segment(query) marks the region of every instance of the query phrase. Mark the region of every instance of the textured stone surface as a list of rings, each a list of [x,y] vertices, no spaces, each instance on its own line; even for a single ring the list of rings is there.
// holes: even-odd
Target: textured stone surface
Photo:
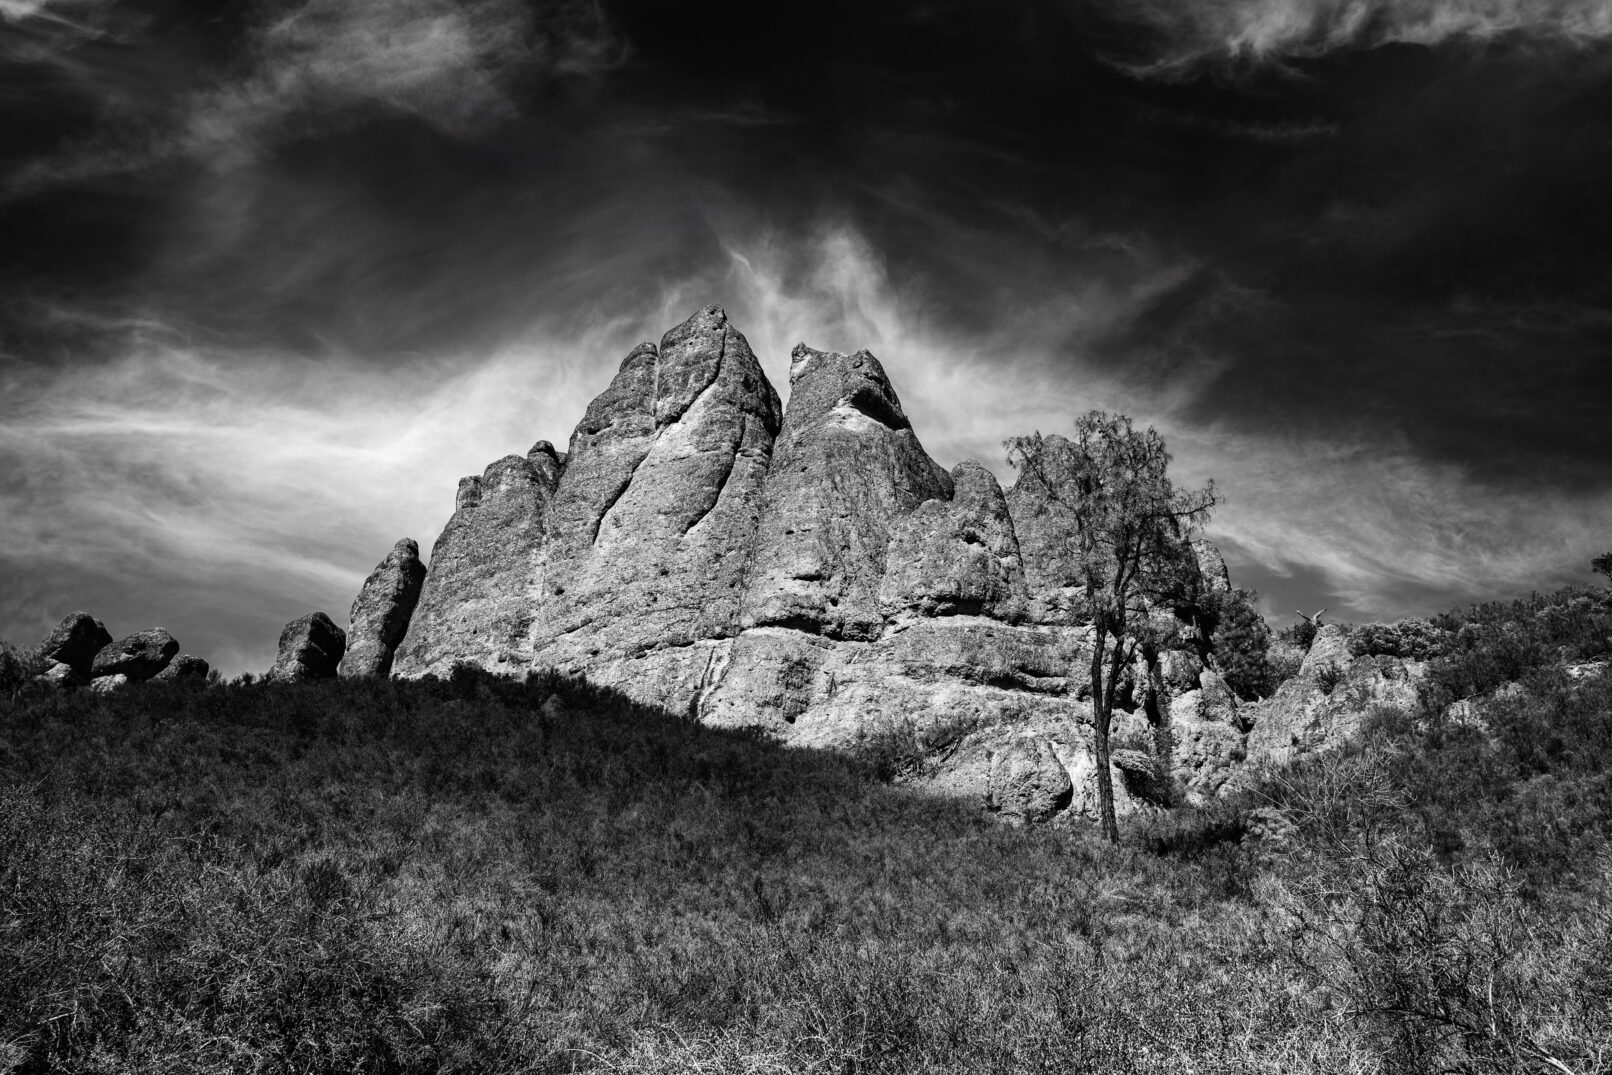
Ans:
[[[169,633],[160,627],[134,633],[103,647],[94,658],[90,675],[95,679],[117,675],[126,676],[130,682],[141,682],[150,679],[162,671],[178,652],[180,643]]]
[[[394,664],[402,675],[445,674],[460,660],[513,671],[512,662],[529,654],[528,636],[535,613],[526,600],[526,583],[536,570],[548,505],[553,493],[544,473],[523,456],[509,455],[489,465],[477,481],[460,484],[457,509],[433,547],[430,568],[406,635],[395,653]]]
[[[801,344],[792,353],[790,401],[765,487],[761,520],[751,564],[742,621],[745,626],[789,626],[835,638],[870,639],[881,635],[885,623],[879,599],[893,522],[926,500],[951,498],[952,480],[923,450],[879,361],[864,350],[851,355],[812,350]]]
[[[1212,592],[1229,592],[1232,588],[1229,571],[1222,555],[1216,547],[1207,541],[1201,539],[1193,541],[1191,546],[1205,588]]]
[[[1239,718],[1250,729],[1246,739],[1247,761],[1258,768],[1280,767],[1343,745],[1358,736],[1364,718],[1376,708],[1391,707],[1413,710],[1418,702],[1418,685],[1425,671],[1424,663],[1388,656],[1349,657],[1345,637],[1341,652],[1331,639],[1345,632],[1339,625],[1323,626],[1299,675],[1283,684],[1272,698],[1239,707]]]
[[[1017,742],[994,754],[991,760],[989,789],[987,799],[988,808],[1009,820],[1025,823],[1046,821],[1069,807],[1073,794],[1073,785],[1069,775],[1050,743],[1040,739],[1030,739]]]
[[[202,658],[191,654],[181,654],[173,658],[164,669],[153,678],[154,682],[160,681],[165,682],[178,681],[205,682],[210,672],[209,662]]]
[[[105,647],[113,642],[113,638],[101,622],[88,614],[80,611],[71,613],[58,624],[37,647],[36,652],[45,661],[66,664],[81,678],[86,679],[90,677],[95,658]]]
[[[951,469],[952,499],[930,499],[893,523],[885,557],[886,571],[878,593],[882,609],[887,617],[974,614],[1011,621],[1024,618],[1028,599],[1016,535],[1003,493],[994,475],[976,461],[966,461]]]
[[[1021,553],[1029,600],[1028,614],[1035,622],[1062,624],[1077,618],[1083,588],[1081,566],[1070,536],[1075,532],[1073,512],[1048,483],[1056,485],[1061,476],[1057,464],[1064,454],[1059,448],[1068,442],[1059,435],[1044,438],[1050,449],[1043,455],[1044,465],[1052,469],[1045,474],[1035,467],[1024,467],[1006,497]]]
[[[405,636],[426,577],[426,569],[419,557],[418,547],[414,539],[402,538],[368,576],[352,606],[346,635],[347,647],[337,672],[344,677],[386,676],[390,671],[396,649]]]
[[[315,611],[288,623],[281,632],[277,659],[265,678],[277,680],[294,681],[335,677],[345,650],[345,632],[323,612]]]
[[[128,675],[119,673],[95,677],[89,684],[89,689],[97,693],[109,694],[125,689],[134,682]]]
[[[535,650],[560,667],[581,667],[634,658],[651,649],[726,636],[735,632],[745,570],[754,539],[762,492],[781,418],[781,404],[747,343],[719,306],[701,309],[663,337],[659,349],[640,347],[606,397],[608,408],[596,402],[575,434],[555,504],[555,538],[545,560],[546,576],[530,601],[544,610],[535,635]]]
[[[62,691],[68,691],[87,685],[90,681],[87,677],[80,675],[70,666],[64,663],[57,662],[49,664],[42,673],[35,678],[47,686]]]
[[[1323,624],[1317,631],[1301,666],[1299,673],[1301,677],[1313,678],[1321,674],[1321,670],[1327,667],[1346,668],[1352,659],[1349,647],[1347,628],[1337,624]]]

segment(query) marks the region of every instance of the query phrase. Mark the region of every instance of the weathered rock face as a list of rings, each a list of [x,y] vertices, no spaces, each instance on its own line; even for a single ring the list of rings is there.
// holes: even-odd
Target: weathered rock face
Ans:
[[[953,481],[923,450],[880,363],[865,350],[851,355],[816,351],[799,344],[792,354],[790,403],[765,488],[762,516],[751,566],[742,622],[745,627],[785,626],[836,638],[867,640],[882,634],[884,618],[879,599],[893,523],[928,499],[950,499]]]
[[[524,456],[509,455],[489,465],[481,477],[461,480],[456,510],[433,549],[430,569],[404,640],[395,653],[395,664],[402,674],[446,673],[456,659],[505,667],[525,653],[534,611],[526,601],[525,582],[535,573],[544,530],[545,514],[554,491],[543,471]]]
[[[195,682],[205,682],[210,672],[209,662],[202,658],[189,654],[181,654],[173,658],[166,667],[153,678],[152,682],[172,682],[176,681]]]
[[[37,647],[38,654],[44,661],[68,665],[80,679],[88,680],[97,654],[114,641],[102,622],[83,612],[74,612],[65,617]]]
[[[351,610],[349,627],[346,634],[347,647],[337,670],[342,677],[386,676],[390,671],[395,650],[406,634],[426,576],[426,568],[420,560],[416,542],[408,537],[399,540],[366,580]]]
[[[658,350],[646,344],[637,349],[576,431],[554,506],[554,534],[539,587],[529,602],[542,609],[533,648],[556,665],[579,668],[735,633],[748,553],[754,541],[761,496],[781,418],[779,401],[744,337],[732,327],[720,306],[703,309],[665,335]]]
[[[179,650],[179,642],[163,628],[154,628],[145,631],[137,632],[104,647],[95,655],[90,673],[94,679],[119,675],[125,676],[131,682],[142,682],[150,679],[162,671]]]
[[[1073,797],[1073,785],[1067,771],[1049,742],[1038,738],[1015,742],[994,755],[991,760],[987,806],[1008,819],[1020,822],[1046,822],[1068,807]]]
[[[1025,618],[1028,600],[1017,537],[1004,495],[993,474],[975,461],[959,463],[950,473],[954,491],[950,500],[927,499],[893,524],[885,557],[886,571],[879,590],[880,607],[888,618],[966,614],[987,616],[1011,622]]]
[[[1282,684],[1273,697],[1244,707],[1247,761],[1252,767],[1267,769],[1292,764],[1345,743],[1359,734],[1363,720],[1373,711],[1382,708],[1414,709],[1418,702],[1418,686],[1425,672],[1425,663],[1403,658],[1380,656],[1353,657],[1349,651],[1347,630],[1340,625],[1326,624],[1317,633],[1298,675]]]
[[[1067,440],[1054,434],[1045,438],[1052,449],[1043,455],[1043,464],[1052,470],[1043,474],[1039,468],[1026,468],[1006,497],[1020,549],[1030,601],[1028,615],[1036,623],[1063,624],[1077,618],[1083,587],[1081,565],[1070,536],[1075,532],[1074,515],[1067,503],[1052,489],[1061,478],[1057,463],[1065,454],[1059,449]]]
[[[295,681],[335,677],[345,650],[345,633],[325,613],[316,611],[288,623],[281,632],[277,659],[264,678],[285,681]]]
[[[936,792],[965,796],[1015,820],[1095,816],[1097,793],[1088,675],[1093,633],[1080,624],[1081,577],[1069,508],[1038,473],[1027,472],[1005,493],[988,469],[968,461],[946,472],[925,453],[880,362],[870,354],[794,349],[786,414],[746,341],[719,307],[705,307],[655,343],[636,346],[578,424],[563,454],[544,441],[463,481],[396,657],[394,675],[446,674],[459,660],[514,674],[542,666],[577,672],[641,701],[718,726],[762,727],[793,743],[848,749],[890,733],[944,745],[945,764],[921,777]],[[1188,594],[1151,613],[1158,646],[1130,669],[1114,724],[1116,801],[1120,811],[1153,809],[1162,801],[1210,799],[1228,784],[1247,748],[1248,717],[1215,673],[1213,651],[1192,613],[1193,595],[1229,588],[1224,562],[1211,546],[1180,544]],[[389,574],[384,586],[372,575],[354,608],[351,666],[379,672],[386,631],[359,626],[372,591],[395,591]]]

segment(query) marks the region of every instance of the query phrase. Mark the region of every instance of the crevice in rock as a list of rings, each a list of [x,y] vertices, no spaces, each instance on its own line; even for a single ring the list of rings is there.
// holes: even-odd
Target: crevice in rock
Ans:
[[[844,402],[853,408],[886,427],[896,431],[910,429],[910,421],[892,403],[883,393],[873,386],[865,385],[856,389]]]
[[[715,495],[710,501],[684,528],[681,536],[685,536],[711,513],[720,502],[736,465],[738,453],[743,443],[749,417],[741,416],[738,437],[727,453],[726,466],[717,485]]]
[[[598,517],[594,522],[590,536],[590,545],[596,546],[603,521],[632,484],[634,477],[649,453],[647,450],[634,464],[632,469],[617,489],[613,492],[604,505]]]

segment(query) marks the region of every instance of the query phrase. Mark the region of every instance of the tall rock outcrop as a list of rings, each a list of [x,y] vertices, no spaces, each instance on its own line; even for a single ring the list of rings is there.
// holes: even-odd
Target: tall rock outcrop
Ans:
[[[433,547],[429,572],[405,638],[395,653],[395,667],[402,674],[446,673],[457,660],[510,669],[529,655],[528,638],[535,613],[528,603],[525,582],[536,574],[547,511],[555,490],[549,473],[524,456],[509,455],[489,465],[480,477],[461,479],[454,514]]]
[[[953,479],[924,452],[879,361],[864,350],[851,355],[812,350],[801,343],[792,351],[790,402],[765,488],[762,516],[745,595],[742,625],[790,627],[835,638],[871,640],[883,633],[884,617],[879,600],[892,524],[927,500],[951,498]]]
[[[627,356],[559,453],[544,441],[463,481],[393,664],[397,676],[444,674],[460,661],[515,675],[539,666],[580,673],[642,701],[719,726],[763,727],[792,743],[844,748],[888,735],[912,737],[946,758],[924,778],[935,791],[972,797],[1005,816],[1026,820],[1091,814],[1097,798],[1086,679],[1093,634],[1079,623],[1080,579],[1069,510],[1039,473],[1026,473],[1005,493],[992,472],[972,461],[944,471],[924,450],[882,365],[872,354],[793,349],[786,412],[747,342],[720,307],[711,306]],[[1113,734],[1125,753],[1114,773],[1123,809],[1146,810],[1172,795],[1171,779],[1199,799],[1216,794],[1242,750],[1246,723],[1205,662],[1212,659],[1187,595],[1154,612],[1156,638],[1172,639],[1132,672]],[[1181,557],[1198,563],[1193,592],[1229,586],[1217,552],[1182,544]],[[364,594],[354,608],[354,663],[370,630],[359,628]]]
[[[344,678],[384,676],[390,672],[396,648],[404,638],[422,589],[427,572],[419,557],[417,543],[408,537],[399,540],[367,578],[352,606],[346,637],[347,646],[337,672]]]
[[[667,333],[658,347],[642,344],[627,359],[609,390],[595,402],[573,434],[567,467],[554,501],[550,543],[529,605],[540,610],[532,647],[552,663],[576,669],[735,633],[748,554],[754,542],[762,492],[781,419],[781,404],[743,335],[732,327],[723,308],[710,305]]]

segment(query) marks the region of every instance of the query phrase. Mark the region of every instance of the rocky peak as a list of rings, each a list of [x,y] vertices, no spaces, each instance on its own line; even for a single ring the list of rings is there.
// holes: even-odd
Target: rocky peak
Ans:
[[[876,638],[885,626],[879,598],[892,522],[928,499],[951,499],[952,479],[922,448],[879,361],[865,350],[850,355],[812,350],[802,343],[792,353],[791,396],[767,481],[743,620],[745,626],[788,626],[842,638]]]
[[[573,533],[569,545],[551,548],[543,602],[551,612],[543,618],[538,645],[557,644],[568,662],[603,652],[634,654],[656,647],[729,634],[736,630],[740,584],[748,550],[753,545],[760,494],[781,420],[781,403],[743,335],[732,327],[721,307],[709,305],[663,336],[652,380],[653,422],[633,426],[638,435],[609,449],[595,441],[577,449],[562,476],[559,501],[587,502],[599,511],[586,545]],[[638,395],[639,414],[647,413],[649,396]],[[635,610],[626,618],[613,613],[626,606]]]
[[[567,459],[567,453],[558,453],[548,440],[539,440],[529,450],[526,457],[541,481],[548,489],[551,494],[556,489]]]

